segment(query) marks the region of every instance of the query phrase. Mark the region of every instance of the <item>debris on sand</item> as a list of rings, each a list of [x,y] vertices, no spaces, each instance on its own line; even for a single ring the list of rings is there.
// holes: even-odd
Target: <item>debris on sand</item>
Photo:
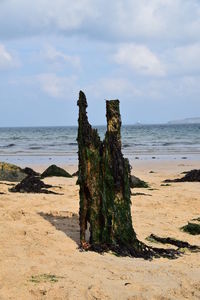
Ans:
[[[170,182],[200,182],[200,170],[196,169],[193,170],[189,171],[188,171],[184,177],[170,180],[170,179],[165,180],[164,182],[167,182],[165,183]]]
[[[131,193],[132,196],[153,196],[151,194],[139,193]]]
[[[68,172],[61,168],[55,165],[53,165],[49,166],[41,175],[41,178],[50,177],[56,176],[57,177],[64,177],[71,178],[72,176],[72,175],[68,173]]]
[[[192,235],[199,235],[200,233],[200,224],[188,222],[188,224],[182,227],[181,226],[181,230],[188,233]]]
[[[182,248],[186,248],[190,250],[191,251],[200,251],[200,247],[195,245],[191,245],[187,242],[186,242],[172,238],[168,237],[165,238],[157,236],[153,234],[150,235],[150,236],[146,238],[149,241],[154,242],[158,242],[164,244],[170,244],[174,246],[178,247],[178,249]]]
[[[48,190],[46,189],[50,188],[54,186],[46,184],[42,181],[41,181],[39,177],[33,176],[27,176],[27,177],[20,182],[20,183],[13,187],[9,189],[10,192],[29,193],[37,193],[54,194],[58,194],[56,193]]]

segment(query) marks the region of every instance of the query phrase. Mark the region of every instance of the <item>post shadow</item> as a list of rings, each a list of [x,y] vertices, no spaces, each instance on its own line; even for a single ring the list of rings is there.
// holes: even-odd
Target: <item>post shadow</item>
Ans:
[[[79,219],[78,214],[67,211],[59,211],[61,212],[49,213],[39,212],[38,214],[46,220],[58,230],[64,232],[66,236],[67,236],[73,240],[78,246],[79,244],[80,238]]]

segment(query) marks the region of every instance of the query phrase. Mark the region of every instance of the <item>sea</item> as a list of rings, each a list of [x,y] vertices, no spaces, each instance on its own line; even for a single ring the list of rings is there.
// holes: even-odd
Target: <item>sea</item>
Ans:
[[[35,164],[77,164],[78,160],[77,150],[78,151],[76,137],[77,139],[77,127],[73,126],[63,126],[61,127],[32,127],[0,128],[0,161],[3,161],[27,166]],[[122,126],[121,134],[122,136],[122,151],[125,157],[132,161],[136,159],[144,160],[155,159],[200,159],[200,124],[178,124],[174,125],[163,124],[161,125],[130,125]],[[98,130],[101,139],[103,139],[106,131],[106,126],[92,126]]]

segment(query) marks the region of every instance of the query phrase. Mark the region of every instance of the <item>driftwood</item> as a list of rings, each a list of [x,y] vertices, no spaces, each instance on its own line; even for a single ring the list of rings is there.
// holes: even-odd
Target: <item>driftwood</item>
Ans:
[[[163,257],[176,258],[180,253],[173,249],[161,249],[149,247],[138,240],[132,225],[130,191],[130,168],[129,161],[123,157],[121,150],[121,121],[119,109],[119,100],[106,101],[107,119],[107,131],[103,143],[100,139],[97,130],[93,129],[89,123],[86,110],[87,106],[87,102],[84,93],[80,91],[78,103],[79,108],[78,133],[78,150],[79,162],[78,183],[80,186],[80,208],[79,215],[81,248],[87,250],[93,250],[99,252],[107,251],[111,250],[120,255],[127,255],[135,257],[142,257],[146,259],[163,256]],[[85,237],[88,226],[90,234],[89,240]]]

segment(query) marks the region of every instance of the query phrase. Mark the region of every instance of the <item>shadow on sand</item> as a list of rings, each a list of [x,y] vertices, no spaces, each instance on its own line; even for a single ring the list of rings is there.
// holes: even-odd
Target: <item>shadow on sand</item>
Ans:
[[[46,213],[40,212],[39,215],[52,224],[56,229],[61,231],[65,233],[66,235],[77,243],[78,246],[80,239],[79,221],[78,214],[73,213],[68,211],[55,211],[57,212]]]

